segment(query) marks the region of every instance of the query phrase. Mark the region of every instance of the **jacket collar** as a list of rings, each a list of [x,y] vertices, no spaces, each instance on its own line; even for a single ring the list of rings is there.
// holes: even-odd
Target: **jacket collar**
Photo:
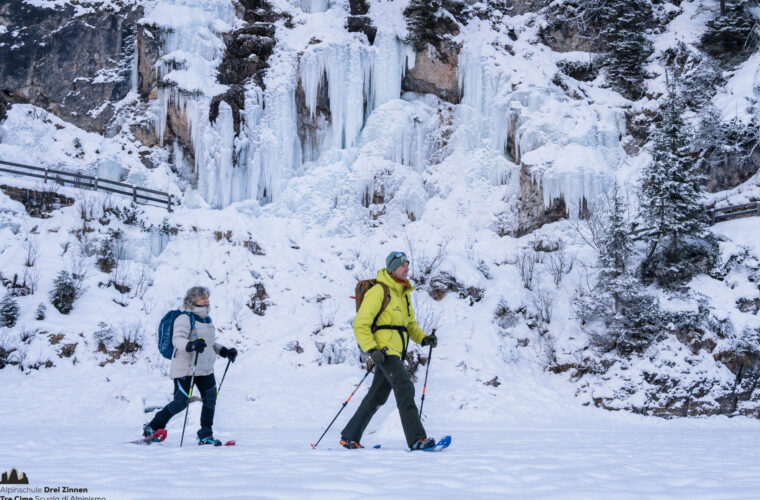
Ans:
[[[208,317],[209,315],[209,307],[207,306],[202,307],[198,306],[193,306],[187,310],[190,312],[199,317],[204,319]]]
[[[377,272],[377,280],[387,285],[391,289],[396,290],[396,292],[400,294],[406,292],[410,292],[414,290],[414,288],[407,279],[406,283],[401,283],[394,279],[388,272],[385,267]]]

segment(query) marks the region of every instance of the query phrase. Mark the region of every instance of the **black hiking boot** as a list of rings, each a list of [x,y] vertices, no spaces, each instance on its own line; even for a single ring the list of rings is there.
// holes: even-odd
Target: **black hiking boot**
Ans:
[[[349,440],[341,439],[340,443],[344,448],[351,449],[356,449],[365,448],[358,442]]]
[[[214,439],[213,436],[208,436],[210,437],[199,438],[198,442],[199,446],[201,445],[205,445],[222,446],[222,442],[218,439]]]
[[[424,438],[426,439],[421,439],[414,443],[410,449],[413,451],[416,450],[424,450],[429,449],[435,447],[436,443],[434,438]]]

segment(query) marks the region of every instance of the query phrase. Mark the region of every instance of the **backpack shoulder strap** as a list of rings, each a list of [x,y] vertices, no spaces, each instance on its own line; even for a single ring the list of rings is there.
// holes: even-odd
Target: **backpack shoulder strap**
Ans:
[[[193,329],[194,329],[195,320],[195,316],[192,312],[186,311],[182,311],[182,314],[188,315],[190,324],[190,329],[189,334],[192,334]]]
[[[383,292],[383,298],[380,309],[374,319],[371,328],[372,333],[377,329],[376,324],[379,317],[387,307],[391,299],[390,295],[390,291],[389,287],[385,284],[377,280],[376,285],[381,285]]]

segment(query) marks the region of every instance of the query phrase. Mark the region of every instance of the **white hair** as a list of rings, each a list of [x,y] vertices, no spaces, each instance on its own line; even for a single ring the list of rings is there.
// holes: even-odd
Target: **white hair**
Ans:
[[[196,286],[187,290],[186,294],[183,300],[183,305],[186,310],[190,310],[198,301],[202,299],[210,296],[210,291],[205,287],[200,286]]]

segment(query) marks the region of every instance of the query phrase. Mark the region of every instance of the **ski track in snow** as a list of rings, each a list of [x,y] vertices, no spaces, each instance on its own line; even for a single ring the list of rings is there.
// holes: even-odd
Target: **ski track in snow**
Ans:
[[[757,498],[758,474],[755,444],[760,436],[760,429],[746,430],[720,426],[701,430],[681,422],[655,429],[645,426],[610,426],[604,429],[582,428],[554,429],[532,428],[481,431],[455,430],[451,448],[439,454],[407,453],[399,436],[381,440],[385,448],[354,451],[327,448],[336,444],[325,440],[315,452],[307,445],[312,429],[243,429],[236,431],[237,447],[197,448],[189,424],[184,447],[179,449],[179,428],[172,432],[165,443],[148,446],[122,444],[118,438],[126,438],[123,427],[50,427],[23,434],[27,437],[5,447],[6,463],[22,467],[31,479],[44,479],[44,484],[63,484],[88,488],[91,495],[119,498],[152,499],[162,490],[161,498],[323,498],[327,499],[396,498],[414,493],[418,498],[705,498]],[[23,430],[13,426],[9,435],[20,435]]]
[[[184,413],[169,421],[167,441],[149,446],[130,444],[150,415],[143,413],[139,393],[168,398],[169,381],[138,366],[108,366],[95,371],[66,366],[36,373],[34,378],[5,370],[6,391],[0,413],[5,438],[0,468],[15,467],[29,475],[31,486],[62,485],[89,489],[88,495],[114,499],[201,498],[343,499],[408,497],[432,498],[725,499],[757,498],[760,481],[756,444],[760,438],[760,425],[755,419],[721,417],[667,420],[581,406],[559,388],[564,383],[549,375],[518,369],[505,374],[500,398],[479,397],[462,410],[457,394],[463,380],[446,374],[444,357],[429,382],[423,422],[430,436],[452,435],[452,446],[440,453],[407,452],[393,398],[378,411],[363,438],[366,450],[344,450],[338,445],[339,433],[368,389],[362,386],[315,451],[308,444],[317,440],[357,380],[358,369],[344,366],[326,370],[295,370],[274,365],[260,372],[261,359],[242,358],[229,372],[218,400],[214,435],[223,442],[235,438],[236,447],[197,447],[195,436],[202,406],[191,404],[183,448],[179,447]],[[382,449],[369,448],[379,442]]]

